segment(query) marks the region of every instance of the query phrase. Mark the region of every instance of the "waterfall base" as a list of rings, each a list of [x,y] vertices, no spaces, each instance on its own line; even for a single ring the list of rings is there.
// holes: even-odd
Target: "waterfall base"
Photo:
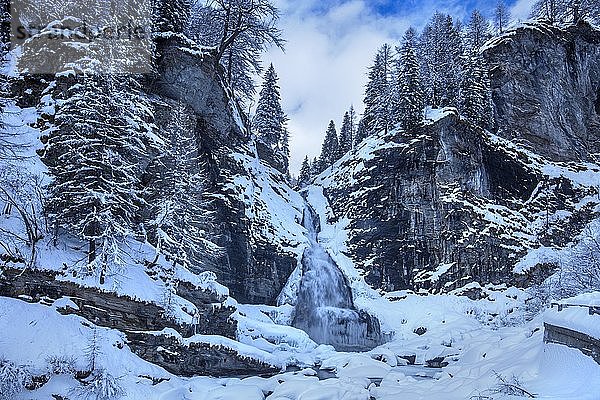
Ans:
[[[298,309],[294,322],[294,326],[305,331],[316,342],[320,344],[327,344],[332,345],[337,351],[367,351],[383,343],[379,322],[376,318],[365,312],[351,309],[326,306],[317,308],[312,312],[304,313]]]
[[[303,224],[307,228],[311,245],[306,249],[302,258],[303,274],[299,290],[293,326],[303,330],[317,343],[333,345],[337,351],[364,351],[372,349],[383,342],[378,319],[365,312],[357,310],[353,302],[352,293],[344,276],[335,262],[318,241],[319,221],[313,210],[308,205],[305,210]]]

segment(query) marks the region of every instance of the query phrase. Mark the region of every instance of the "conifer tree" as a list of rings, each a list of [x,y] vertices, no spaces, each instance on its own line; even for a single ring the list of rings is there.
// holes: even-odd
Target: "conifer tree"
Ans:
[[[429,23],[424,29],[420,39],[418,58],[421,62],[421,74],[422,86],[425,90],[426,103],[434,108],[450,106],[456,106],[458,101],[458,94],[460,86],[460,78],[463,68],[462,58],[463,44],[458,25],[454,24],[451,16],[436,12]]]
[[[479,50],[491,36],[488,22],[483,16],[479,10],[475,9],[472,13],[469,23],[467,27],[467,42],[470,48]]]
[[[424,107],[424,93],[421,84],[419,72],[419,65],[416,53],[416,31],[411,27],[406,33],[404,37],[404,42],[400,50],[399,64],[398,99],[398,119],[403,130],[407,133],[411,133],[422,124]]]
[[[289,163],[289,139],[286,126],[287,118],[282,109],[278,79],[276,72],[272,64],[267,69],[257,105],[256,113],[253,120],[253,126],[259,138],[272,149],[281,164],[285,166],[283,173],[287,173],[287,166]]]
[[[510,19],[510,13],[504,1],[505,0],[498,0],[494,15],[495,19],[495,25],[497,34],[502,34],[507,26]]]
[[[491,97],[491,92],[489,76],[489,72],[485,60],[478,50],[473,49],[468,57],[467,64],[461,87],[461,104],[460,109],[462,114],[472,122],[483,128],[489,128],[493,122],[493,109]]]
[[[299,188],[302,188],[306,186],[310,183],[311,177],[311,167],[310,165],[308,156],[305,156],[304,160],[303,160],[298,178],[298,184]]]
[[[368,136],[385,130],[386,132],[393,126],[392,119],[391,105],[392,95],[390,81],[392,59],[391,48],[388,44],[384,44],[379,50],[375,58],[373,66],[370,67],[364,100],[365,108],[363,117],[365,130],[364,134]]]
[[[310,164],[310,172],[311,180],[314,176],[315,177],[321,173],[324,169],[323,167],[322,169],[318,158],[314,157],[312,162]]]
[[[158,253],[163,254],[173,267],[179,265],[194,271],[204,270],[215,261],[222,252],[214,242],[213,214],[211,204],[204,193],[207,183],[205,168],[200,159],[198,142],[196,136],[195,122],[191,113],[182,102],[178,102],[170,113],[168,123],[159,133],[163,144],[157,156],[148,168],[152,184],[147,187],[152,218],[147,224],[149,242],[157,248]]]
[[[474,10],[467,28],[467,41],[469,48],[465,55],[466,63],[461,84],[460,103],[459,108],[464,116],[482,128],[489,128],[493,122],[493,109],[491,95],[491,90],[489,76],[489,69],[485,60],[481,54],[480,49],[490,36],[488,23],[478,10]]]
[[[337,160],[339,144],[335,124],[333,120],[331,120],[327,129],[320,156],[319,161],[320,172],[326,169],[335,163]]]
[[[339,142],[339,151],[338,158],[340,158],[346,153],[352,149],[352,123],[349,111],[344,114],[342,125],[340,129]]]
[[[354,140],[353,147],[356,148],[361,142],[363,140],[367,137],[367,132],[366,130],[364,117],[359,120],[359,122],[357,126],[356,133],[354,136]]]
[[[49,187],[49,197],[47,208],[55,226],[88,243],[88,271],[100,277],[101,284],[107,272],[124,265],[122,243],[136,232],[138,213],[144,203],[140,188],[141,159],[151,152],[147,139],[153,128],[148,122],[152,120],[151,107],[145,97],[135,90],[133,78],[127,76],[107,78],[84,76],[68,90],[55,117],[56,128],[49,137],[44,159],[53,180]]]
[[[357,114],[352,104],[348,112],[349,113],[350,129],[350,144],[351,148],[354,148],[356,132],[357,130]]]
[[[289,133],[288,129],[284,125],[284,129],[282,134],[282,138],[280,142],[280,145],[277,152],[278,157],[281,161],[283,165],[283,173],[289,176],[289,161],[290,157],[289,138]]]
[[[165,32],[182,33],[187,27],[191,11],[191,0],[153,0],[154,6],[153,13],[155,17],[155,31],[160,32]]]

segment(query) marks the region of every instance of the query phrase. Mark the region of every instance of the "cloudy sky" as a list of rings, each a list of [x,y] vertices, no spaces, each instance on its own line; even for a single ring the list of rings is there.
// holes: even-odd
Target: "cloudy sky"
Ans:
[[[385,42],[397,43],[409,25],[421,29],[436,9],[467,21],[472,9],[477,8],[491,18],[496,0],[275,0],[282,13],[280,24],[287,42],[285,52],[274,49],[264,56],[266,64],[272,61],[279,75],[284,109],[290,118],[289,128],[291,135],[291,172],[296,174],[305,155],[309,155],[311,159],[319,154],[322,140],[329,120],[333,119],[339,127],[343,113],[353,104],[358,111],[362,112],[362,100],[367,70],[378,47]],[[515,20],[526,19],[534,0],[506,0]]]

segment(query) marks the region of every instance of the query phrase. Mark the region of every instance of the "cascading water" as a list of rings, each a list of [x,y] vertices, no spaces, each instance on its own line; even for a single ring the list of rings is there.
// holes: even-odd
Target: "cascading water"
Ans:
[[[306,205],[303,216],[303,225],[308,231],[310,245],[305,251],[302,258],[303,275],[300,286],[293,325],[298,328],[304,330],[316,342],[320,344],[329,344],[333,346],[339,351],[361,351],[370,349],[382,343],[379,321],[374,317],[363,311],[359,311],[354,307],[351,291],[342,273],[334,261],[318,241],[318,235],[320,228],[317,216],[310,206]]]

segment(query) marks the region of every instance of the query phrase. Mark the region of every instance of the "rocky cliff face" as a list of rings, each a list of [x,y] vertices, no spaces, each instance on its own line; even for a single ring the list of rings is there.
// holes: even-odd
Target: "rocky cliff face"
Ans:
[[[242,302],[273,304],[292,271],[296,268],[302,244],[306,241],[300,224],[303,200],[287,184],[268,150],[259,145],[255,146],[244,130],[241,114],[225,90],[210,54],[193,52],[181,38],[173,37],[158,42],[158,73],[155,80],[149,82],[149,91],[168,101],[182,101],[194,110],[193,116],[197,121],[196,133],[202,160],[207,166],[210,183],[209,191],[215,202],[216,220],[218,227],[213,233],[218,244],[226,251],[221,258],[208,267],[216,273],[219,281],[229,288],[233,297]]]
[[[544,246],[563,246],[580,233],[584,225],[597,215],[593,212],[600,183],[588,178],[598,167],[579,161],[594,160],[600,138],[596,104],[600,73],[598,33],[587,26],[574,27],[565,31],[538,26],[530,26],[513,31],[490,46],[485,53],[493,68],[492,81],[497,118],[497,134],[482,131],[461,119],[451,109],[439,120],[429,122],[418,135],[390,134],[368,139],[319,177],[315,183],[323,186],[337,218],[348,218],[349,254],[366,272],[368,283],[386,290],[421,288],[447,292],[470,282],[525,284],[538,280],[553,266],[541,264],[524,275],[513,275],[514,264],[529,251]]]
[[[539,154],[556,161],[597,160],[600,153],[600,32],[592,29],[586,22],[563,30],[549,25],[539,24],[519,28],[493,41],[484,53],[491,67],[494,104],[499,135],[512,139],[517,143],[530,147]]]

